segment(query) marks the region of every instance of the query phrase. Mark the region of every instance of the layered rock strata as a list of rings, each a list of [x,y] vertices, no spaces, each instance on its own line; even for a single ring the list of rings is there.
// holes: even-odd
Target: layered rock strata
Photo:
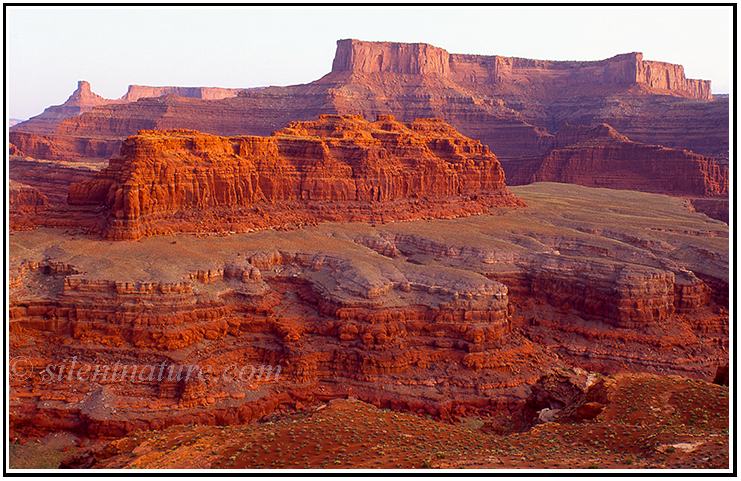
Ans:
[[[709,81],[686,79],[681,66],[661,62],[645,61],[640,53],[623,54],[602,61],[564,62],[493,56],[452,54],[431,45],[339,40],[331,73],[310,84],[241,92],[239,97],[216,100],[199,100],[176,97],[144,100],[132,104],[101,106],[81,116],[63,121],[57,130],[58,134],[88,136],[93,132],[113,138],[123,138],[141,129],[160,129],[186,128],[219,135],[265,135],[291,120],[307,120],[321,114],[361,114],[369,118],[382,114],[392,114],[404,121],[427,117],[440,117],[468,136],[483,141],[504,161],[542,154],[553,148],[553,135],[564,122],[587,125],[608,123],[635,141],[689,150],[704,155],[728,157],[728,99],[713,103]]]
[[[14,233],[10,238],[9,309],[10,357],[23,362],[13,364],[9,398],[11,433],[31,434],[63,429],[85,436],[121,436],[136,429],[157,429],[177,423],[233,424],[261,418],[275,410],[291,411],[331,398],[352,396],[381,406],[451,419],[470,413],[512,413],[526,405],[539,378],[550,371],[574,366],[606,373],[645,371],[710,379],[728,360],[728,225],[687,209],[681,199],[659,195],[556,184],[536,184],[514,189],[529,205],[522,209],[493,209],[491,215],[370,225],[355,223],[324,224],[290,232],[262,231],[247,234],[151,237],[137,242],[108,242],[51,229]],[[185,372],[201,367],[190,379],[168,378],[168,372]],[[108,377],[91,377],[108,367]],[[234,376],[244,367],[243,380]]]
[[[49,107],[45,109],[42,113],[24,122],[21,122],[11,127],[10,131],[20,131],[37,133],[42,134],[51,134],[55,132],[57,126],[61,120],[78,115],[89,110],[98,105],[104,105],[116,102],[116,100],[106,99],[92,92],[89,82],[85,81],[79,81],[77,88],[63,104]]]
[[[526,80],[531,84],[529,88],[536,90],[533,85],[543,86],[547,89],[567,89],[575,87],[611,85],[644,86],[654,89],[667,91],[682,96],[704,100],[712,100],[710,80],[686,79],[682,65],[651,61],[644,61],[642,53],[635,52],[619,55],[606,60],[586,62],[575,62],[536,60],[512,57],[450,54],[445,50],[426,44],[409,44],[386,42],[368,42],[351,39],[339,40],[332,71],[348,71],[366,73],[385,72],[401,74],[413,74],[451,76],[457,83],[490,86],[515,83],[519,80]]]
[[[70,162],[104,160],[116,155],[120,151],[121,143],[120,139],[104,139],[93,137],[84,137],[34,133],[18,131],[11,131],[8,136],[11,147],[11,155],[26,156],[38,159]]]
[[[9,174],[10,180],[35,188],[48,200],[50,205],[61,205],[66,203],[71,183],[89,181],[105,166],[101,163],[71,163],[39,160],[28,158],[15,157],[11,156],[9,160]]]
[[[91,181],[71,185],[68,202],[73,205],[104,205],[110,212],[107,236],[114,239],[131,239],[172,230],[199,230],[191,224],[208,219],[211,214],[243,220],[245,225],[230,230],[265,226],[263,211],[295,222],[339,219],[358,220],[452,216],[483,212],[487,205],[519,206],[524,205],[505,188],[503,172],[496,157],[481,143],[464,137],[439,119],[419,119],[407,124],[395,121],[392,116],[382,116],[375,122],[364,121],[360,116],[323,116],[316,122],[296,122],[266,138],[245,136],[225,138],[191,131],[143,131],[123,142],[121,157],[111,159],[110,165]],[[186,219],[177,227],[178,217]]]
[[[86,230],[94,228],[100,221],[99,213],[87,207],[70,207],[67,202],[70,185],[74,182],[81,182],[91,179],[104,165],[99,162],[73,162],[38,160],[26,157],[10,156],[8,163],[9,167],[10,189],[10,230],[35,228],[39,226],[58,227],[81,227]]]
[[[22,229],[35,227],[33,217],[38,213],[45,210],[49,206],[47,197],[33,187],[11,180],[8,185],[8,194],[10,222],[10,229]]]
[[[8,188],[9,209],[11,213],[35,213],[46,208],[48,204],[47,198],[36,189],[30,186],[10,180]]]
[[[539,159],[511,164],[508,174],[511,185],[520,185],[535,182],[561,182],[596,187],[670,193],[674,195],[707,196],[728,196],[729,175],[728,166],[720,163],[715,159],[685,151],[633,142],[605,124],[589,128],[564,124],[555,137],[555,148]]]

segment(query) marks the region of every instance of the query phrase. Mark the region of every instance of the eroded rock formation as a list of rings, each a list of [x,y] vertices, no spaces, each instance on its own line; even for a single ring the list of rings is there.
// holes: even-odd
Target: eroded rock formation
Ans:
[[[481,143],[464,137],[439,119],[419,119],[407,124],[395,121],[392,116],[382,116],[374,123],[357,116],[323,116],[318,121],[293,123],[269,137],[219,137],[192,131],[143,131],[124,142],[120,157],[114,159],[94,180],[71,186],[68,202],[73,205],[103,205],[110,210],[108,237],[115,239],[133,239],[170,230],[200,230],[196,224],[208,219],[213,209],[220,209],[219,215],[244,220],[242,229],[269,226],[262,213],[281,215],[292,221],[351,220],[371,220],[449,216],[484,212],[487,205],[519,206],[523,204],[506,190],[503,172],[496,157]]]
[[[9,326],[11,357],[23,359],[11,380],[10,407],[12,432],[27,433],[64,429],[86,436],[121,436],[136,429],[157,429],[177,423],[230,424],[250,421],[282,407],[289,409],[337,397],[353,396],[382,406],[452,419],[466,412],[505,413],[523,408],[543,374],[572,365],[607,374],[637,370],[710,379],[728,360],[728,226],[688,209],[680,198],[558,184],[536,184],[515,189],[529,204],[523,209],[495,209],[493,214],[454,219],[377,224],[324,224],[287,233],[271,231],[215,236],[174,235],[147,238],[139,242],[109,242],[54,230],[15,232],[11,237]],[[195,365],[205,370],[203,378],[166,378],[169,371],[186,372]],[[117,362],[130,370],[110,379]],[[235,380],[236,369],[247,368],[244,382]],[[93,373],[109,367],[108,377],[92,379]],[[81,368],[88,375],[76,379]]]
[[[11,151],[10,155],[31,157],[36,159],[72,162],[79,161],[101,161],[117,155],[120,150],[121,143],[120,139],[104,139],[93,137],[83,137],[49,134],[42,134],[18,131],[10,131],[9,136]]]
[[[11,229],[33,228],[35,225],[32,219],[34,215],[48,207],[48,201],[46,197],[36,189],[30,186],[11,180],[9,180],[8,191],[10,222]]]
[[[267,135],[294,120],[310,120],[322,114],[376,116],[389,114],[406,123],[416,118],[442,118],[470,138],[480,140],[496,154],[506,170],[517,170],[522,160],[542,157],[556,147],[556,132],[564,122],[590,127],[606,123],[635,142],[689,151],[726,162],[728,157],[728,98],[713,99],[708,81],[687,79],[680,65],[643,60],[641,53],[629,53],[598,61],[548,61],[496,56],[452,54],[431,45],[349,40],[339,40],[332,72],[310,84],[242,91],[236,96],[221,98],[221,91],[195,93],[168,88],[134,88],[118,103],[102,104],[80,115],[62,120],[55,131],[57,135],[121,140],[142,130],[190,129],[221,136]],[[27,151],[18,146],[27,156],[42,156],[44,152]],[[146,95],[135,102],[121,103],[141,95]]]
[[[410,44],[387,42],[368,42],[351,39],[339,40],[332,72],[349,71],[366,74],[383,72],[389,73],[451,76],[457,84],[497,89],[500,85],[512,88],[517,81],[527,79],[528,85],[519,88],[535,93],[538,89],[543,97],[552,96],[552,90],[612,85],[631,86],[643,86],[681,96],[705,100],[712,100],[710,80],[686,79],[682,65],[651,61],[644,61],[642,53],[635,52],[619,55],[602,61],[552,61],[496,56],[450,54],[444,50],[424,43]]]
[[[321,113],[360,114],[370,117],[380,114],[393,114],[405,122],[417,117],[441,117],[471,137],[481,140],[503,158],[518,157],[532,151],[531,143],[548,145],[548,131],[553,131],[565,121],[582,124],[602,122],[615,126],[619,118],[633,140],[645,142],[658,134],[661,140],[652,142],[714,155],[727,151],[727,132],[717,131],[719,141],[726,135],[725,146],[717,144],[711,153],[706,137],[692,140],[698,145],[676,145],[670,142],[687,142],[683,121],[687,116],[701,122],[694,128],[702,131],[711,97],[709,81],[685,79],[682,66],[643,60],[640,53],[623,54],[606,60],[586,62],[562,62],[494,56],[448,54],[445,50],[425,44],[410,44],[340,40],[331,73],[311,84],[243,93],[244,99],[222,102],[223,110],[236,107],[263,116],[261,105],[272,99],[275,110],[292,109],[292,119],[304,120]],[[179,104],[170,103],[165,116],[151,105],[151,112],[145,115],[156,127],[117,123],[107,135],[123,137],[143,128],[189,128],[221,135],[233,135],[235,125],[252,129],[239,132],[264,135],[276,117],[285,118],[285,114],[275,112],[265,119],[241,120],[227,112],[221,126],[193,118],[195,105],[183,101]],[[130,108],[97,111],[91,118],[67,122],[60,132],[85,134],[90,125],[108,125],[107,117],[124,118],[135,116]],[[175,111],[187,125],[164,124]],[[220,104],[200,104],[199,114],[209,113]],[[645,122],[664,122],[660,133]],[[721,109],[710,114],[717,120],[724,114]],[[628,126],[632,118],[641,119],[641,125]],[[291,96],[292,104],[285,104],[278,99]],[[682,125],[670,126],[672,119],[681,121]],[[648,104],[652,109],[640,108]]]
[[[89,82],[85,81],[79,81],[77,88],[63,104],[49,107],[45,109],[43,113],[36,116],[24,122],[19,123],[11,127],[11,131],[21,131],[45,134],[54,133],[59,122],[64,119],[78,115],[89,110],[98,105],[103,105],[116,102],[113,100],[104,98],[92,92]]]
[[[676,195],[707,196],[728,196],[729,168],[715,159],[690,152],[634,142],[605,124],[589,128],[564,124],[554,139],[554,149],[539,159],[510,164],[508,175],[511,185],[520,185],[535,182],[558,182],[578,184],[586,186],[668,193]]]

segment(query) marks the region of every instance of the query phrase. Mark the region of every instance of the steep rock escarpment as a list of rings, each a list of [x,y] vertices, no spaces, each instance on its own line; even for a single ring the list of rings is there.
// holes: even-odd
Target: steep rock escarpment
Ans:
[[[9,206],[11,213],[16,212],[20,213],[29,212],[34,213],[38,210],[44,208],[48,205],[47,198],[36,189],[27,185],[10,180],[9,183]]]
[[[10,131],[19,131],[46,134],[54,133],[59,122],[64,119],[75,116],[90,110],[94,107],[100,105],[104,105],[115,101],[104,98],[92,92],[89,82],[85,81],[79,81],[77,88],[63,104],[48,107],[40,114],[24,122],[21,122],[11,127]]]
[[[111,138],[123,138],[143,129],[167,130],[184,128],[224,136],[249,134],[266,135],[293,120],[309,120],[323,114],[340,115],[361,115],[368,118],[391,114],[406,122],[419,118],[442,118],[452,125],[461,127],[467,136],[481,140],[490,147],[497,146],[497,155],[522,155],[542,152],[544,145],[548,145],[550,134],[527,123],[518,111],[505,107],[498,99],[477,99],[444,76],[382,72],[366,74],[349,71],[333,72],[310,84],[287,87],[272,87],[256,92],[246,92],[235,98],[210,101],[183,98],[171,95],[141,100],[131,104],[102,106],[84,114],[61,122],[57,134],[87,136],[93,132]]]
[[[501,89],[501,93],[511,96],[518,90],[530,96],[543,98],[556,97],[554,90],[576,91],[615,86],[643,86],[673,95],[704,100],[712,100],[710,81],[704,80],[686,79],[682,66],[662,62],[644,61],[641,53],[633,52],[598,61],[553,61],[497,56],[465,55],[450,55],[450,72],[459,83],[482,89]],[[517,82],[526,82],[524,86],[518,86]]]
[[[11,155],[8,161],[10,186],[9,184],[10,213],[9,226],[10,230],[27,229],[42,226],[52,227],[56,226],[79,227],[88,230],[97,225],[100,220],[98,213],[87,207],[71,207],[66,203],[71,183],[89,180],[105,165],[100,162],[73,162],[41,160]]]
[[[101,163],[75,163],[39,160],[15,156],[11,156],[9,160],[9,176],[10,180],[26,185],[35,189],[48,200],[50,206],[66,204],[70,186],[72,183],[90,180],[105,165]]]
[[[715,159],[685,151],[633,142],[606,124],[590,128],[565,124],[559,131],[554,142],[556,148],[539,159],[511,164],[508,174],[509,184],[520,185],[535,182],[557,182],[578,184],[586,186],[668,193],[675,195],[708,196],[728,196],[729,174],[728,167]]]
[[[411,403],[431,414],[450,417],[455,406],[498,409],[518,403],[507,395],[517,384],[537,376],[534,359],[551,366],[556,360],[528,347],[506,349],[486,367],[474,355],[506,344],[510,330],[506,287],[481,276],[451,271],[441,279],[419,266],[376,273],[364,263],[331,256],[275,251],[257,253],[237,264],[191,272],[186,280],[177,282],[126,282],[93,279],[80,268],[61,263],[26,262],[13,272],[12,333],[18,340],[30,336],[67,338],[61,350],[14,347],[27,353],[30,366],[53,363],[55,382],[50,385],[48,372],[14,386],[13,429],[21,431],[69,430],[89,437],[104,437],[188,421],[213,424],[217,418],[240,424],[269,413],[281,405],[354,395],[399,408]],[[445,388],[457,393],[453,402],[446,398],[435,399],[435,383],[415,372],[429,364],[452,361]],[[129,378],[114,370],[122,364],[139,372],[150,362],[166,373],[164,378]],[[76,379],[59,376],[72,359],[85,369],[105,369],[106,375]],[[171,375],[209,364],[211,368],[205,378],[199,369],[190,380]],[[108,397],[105,407],[83,394],[102,387]],[[239,383],[235,375],[252,366],[258,369],[270,365],[268,376],[249,372]],[[506,393],[503,399],[481,401],[478,389]],[[510,363],[523,364],[516,380],[507,378]],[[402,393],[407,388],[433,397],[424,401]],[[37,405],[21,395],[28,390],[42,394]]]
[[[64,120],[57,129],[58,134],[85,136],[99,135],[111,138],[124,138],[142,129],[164,130],[182,128],[220,135],[266,135],[293,120],[308,120],[322,114],[363,115],[367,118],[391,114],[403,121],[431,117],[442,118],[465,135],[482,141],[506,164],[521,158],[541,155],[552,149],[555,132],[565,122],[584,125],[609,124],[635,141],[693,151],[697,154],[728,158],[728,99],[713,102],[709,82],[685,78],[682,66],[643,60],[640,53],[625,54],[598,61],[553,61],[494,56],[452,54],[431,45],[339,40],[331,73],[309,84],[241,92],[238,97],[210,100],[185,98],[175,95],[145,99],[129,104],[100,106],[82,115]]]
[[[729,221],[729,203],[728,199],[691,199],[691,204],[696,211],[702,212],[712,218],[728,223]]]
[[[426,75],[431,74],[446,75],[450,74],[450,56],[447,51],[424,43],[409,44],[390,42],[365,42],[349,39],[338,41],[338,46],[332,68],[332,72],[349,71],[365,73],[385,72],[399,74]]]
[[[32,228],[34,225],[31,218],[37,213],[44,210],[48,207],[48,201],[46,197],[36,189],[30,186],[11,180],[9,180],[8,189],[9,210],[10,220],[10,228],[15,230],[26,228]]]
[[[358,116],[324,116],[317,121],[293,123],[269,137],[242,136],[225,138],[191,131],[145,131],[124,141],[120,157],[111,159],[110,165],[91,181],[71,185],[68,202],[73,205],[104,205],[110,213],[107,235],[115,239],[135,239],[142,236],[176,230],[196,230],[216,208],[223,217],[244,219],[247,227],[265,227],[264,213],[277,214],[294,221],[383,219],[452,216],[483,212],[487,205],[517,206],[523,204],[506,190],[503,172],[496,157],[479,142],[466,138],[438,119],[419,119],[406,125],[387,115],[371,123]],[[173,228],[179,217],[181,226]]]

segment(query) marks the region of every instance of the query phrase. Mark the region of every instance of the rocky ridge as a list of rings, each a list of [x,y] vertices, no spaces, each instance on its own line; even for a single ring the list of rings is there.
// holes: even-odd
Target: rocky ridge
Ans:
[[[39,134],[54,134],[60,121],[91,110],[97,106],[135,102],[141,98],[156,97],[173,94],[183,97],[206,99],[220,99],[235,96],[245,89],[233,89],[209,87],[157,87],[130,85],[125,95],[118,99],[107,99],[93,92],[89,82],[81,80],[73,93],[63,104],[49,107],[37,116],[11,126],[11,132],[23,132]],[[40,157],[45,159],[49,157]]]

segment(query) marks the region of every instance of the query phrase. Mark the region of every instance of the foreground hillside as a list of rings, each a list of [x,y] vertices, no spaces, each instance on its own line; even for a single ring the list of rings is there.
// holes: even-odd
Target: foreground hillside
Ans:
[[[598,379],[583,398],[575,399],[559,418],[522,429],[513,420],[471,416],[450,424],[412,414],[381,409],[353,398],[336,400],[298,410],[270,416],[252,424],[235,426],[206,426],[180,425],[157,431],[138,431],[120,439],[91,448],[76,447],[68,450],[62,466],[68,468],[139,469],[471,469],[479,470],[576,469],[729,469],[729,400],[727,387],[679,377],[638,374],[621,374]],[[11,455],[22,453],[39,462],[41,450],[28,444],[11,446]]]

